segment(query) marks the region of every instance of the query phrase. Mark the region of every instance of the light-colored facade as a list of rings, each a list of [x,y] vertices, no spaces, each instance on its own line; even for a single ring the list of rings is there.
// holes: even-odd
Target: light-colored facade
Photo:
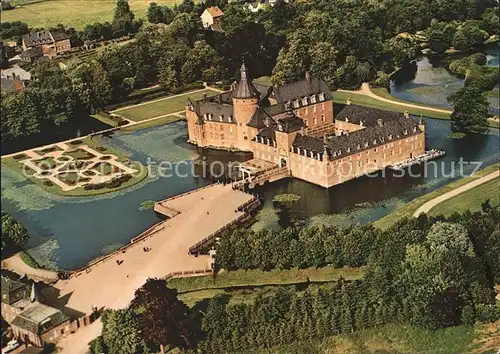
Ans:
[[[220,8],[216,6],[214,6],[206,8],[200,17],[204,28],[210,28],[213,30],[220,31],[221,29],[221,18],[224,14]]]
[[[253,86],[244,64],[241,69],[241,79],[232,90],[209,98],[187,104],[186,115],[190,142],[204,148],[251,151],[256,159],[270,162],[280,167],[287,167],[290,175],[324,187],[330,187],[420,155],[425,154],[425,126],[402,114],[352,105],[348,105],[334,117],[332,96],[324,82],[307,74],[305,79],[282,87],[269,88]],[[269,97],[276,101],[276,105],[266,106],[263,102],[269,102]]]

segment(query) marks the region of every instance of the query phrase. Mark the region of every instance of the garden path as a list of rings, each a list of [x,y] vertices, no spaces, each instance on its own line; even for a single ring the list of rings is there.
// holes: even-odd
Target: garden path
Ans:
[[[451,191],[435,198],[427,202],[418,208],[413,215],[413,217],[418,217],[420,214],[429,212],[431,209],[440,203],[473,188],[474,188],[484,183],[500,176],[500,170],[496,170],[498,171],[493,172],[475,180]]]

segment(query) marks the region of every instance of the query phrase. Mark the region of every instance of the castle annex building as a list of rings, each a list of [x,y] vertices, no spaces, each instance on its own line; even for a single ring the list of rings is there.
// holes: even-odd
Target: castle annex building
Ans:
[[[278,87],[254,85],[250,79],[244,63],[241,68],[241,80],[231,90],[212,97],[193,102],[189,101],[186,107],[186,115],[190,142],[202,147],[253,152],[254,159],[246,162],[240,168],[245,177],[254,178],[273,167],[289,175],[327,188],[346,181],[425,154],[425,126],[404,114],[347,104],[334,118],[332,95],[321,78],[312,77],[307,73],[303,80]]]

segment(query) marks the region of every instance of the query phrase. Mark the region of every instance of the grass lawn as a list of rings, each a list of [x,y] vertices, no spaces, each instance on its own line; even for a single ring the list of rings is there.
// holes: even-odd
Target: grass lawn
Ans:
[[[132,177],[129,181],[122,183],[119,187],[110,189],[106,188],[91,190],[85,190],[81,187],[68,191],[62,191],[60,187],[52,183],[46,179],[40,179],[32,177],[23,173],[23,167],[18,161],[11,157],[1,159],[2,167],[9,167],[27,178],[41,188],[53,194],[65,196],[75,196],[79,197],[84,196],[99,195],[118,191],[134,185],[144,180],[147,176],[147,170],[143,165],[138,162],[134,161],[129,166],[138,170],[139,172]],[[111,155],[115,155],[118,157],[118,161],[123,162],[130,161],[127,155],[124,154],[117,150],[113,150],[106,146],[104,146],[106,153]],[[104,147],[97,141],[89,138],[80,139],[84,145],[85,144],[98,151]]]
[[[451,114],[431,111],[427,110],[423,107],[418,109],[377,100],[373,98],[360,94],[334,91],[333,94],[334,102],[345,104],[347,97],[351,99],[352,104],[354,104],[376,108],[399,112],[403,112],[408,111],[409,113],[414,115],[440,119],[449,119]],[[377,95],[388,98],[395,101],[398,101],[393,97],[384,89],[372,88],[372,91]],[[406,102],[409,103],[414,103],[410,102]]]
[[[324,267],[319,269],[314,268],[300,269],[295,268],[288,270],[274,270],[267,272],[259,270],[252,270],[222,271],[214,279],[213,275],[193,277],[179,278],[175,278],[168,280],[168,286],[177,289],[179,293],[179,298],[189,306],[192,306],[201,300],[213,297],[218,294],[225,294],[230,296],[230,301],[234,303],[245,302],[252,302],[255,297],[258,293],[265,293],[273,290],[278,286],[290,286],[313,283],[309,286],[322,286],[324,283],[334,281],[342,277],[347,280],[351,280],[360,279],[363,275],[363,268],[342,268]]]
[[[216,95],[215,91],[208,89],[206,89],[201,91],[182,94],[154,100],[149,103],[145,102],[138,105],[129,107],[124,109],[123,108],[112,111],[114,113],[134,121],[140,121],[181,111],[185,108],[188,98],[192,100],[198,100],[203,98],[203,94],[207,94],[209,96]]]
[[[54,27],[58,24],[62,24],[69,27],[74,27],[78,29],[83,29],[86,24],[98,22],[112,21],[116,2],[115,0],[55,0],[45,1],[23,5],[21,1],[16,0],[15,4],[22,7],[7,11],[2,11],[2,22],[19,21],[27,23],[29,27],[45,28]],[[146,19],[149,5],[149,1],[143,0],[128,0],[131,9],[134,13],[136,19],[141,18]],[[154,0],[159,5],[173,5],[180,2],[179,0]]]
[[[76,150],[72,150],[64,152],[63,155],[67,155],[73,157],[74,159],[81,160],[86,160],[91,159],[95,157],[96,156],[87,151],[82,149],[74,149]]]
[[[447,216],[449,216],[455,212],[462,212],[469,209],[472,213],[481,210],[481,203],[489,198],[492,206],[499,205],[500,195],[499,197],[500,183],[500,179],[496,178],[458,195],[442,202],[437,205],[429,211],[429,215],[436,216],[440,214]]]
[[[477,172],[474,177],[465,177],[450,183],[439,189],[415,199],[373,223],[374,226],[383,229],[387,229],[398,220],[404,217],[412,217],[413,213],[423,204],[439,196],[464,185],[476,179],[477,178],[498,170],[500,166],[499,164],[493,164]]]
[[[279,354],[302,353],[329,354],[356,354],[360,353],[367,354],[427,354],[434,353],[445,354],[468,353],[496,353],[498,343],[491,338],[485,338],[485,335],[491,335],[494,331],[495,324],[479,325],[475,327],[458,326],[432,331],[404,325],[394,324],[347,334],[329,337],[322,340],[315,340],[291,343],[283,346],[251,351],[257,354]],[[496,335],[500,334],[497,326]]]
[[[124,126],[119,130],[124,131],[134,131],[163,125],[177,121],[181,120],[180,116],[174,115],[170,115],[168,116],[167,116],[152,120],[151,121],[141,122],[137,124]]]
[[[263,76],[258,78],[254,80],[253,81],[253,82],[258,84],[267,85],[271,86],[272,85],[271,80],[269,76]]]

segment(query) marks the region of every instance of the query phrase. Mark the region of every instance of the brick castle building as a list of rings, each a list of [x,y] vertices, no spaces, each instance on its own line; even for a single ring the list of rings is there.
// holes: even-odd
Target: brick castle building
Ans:
[[[252,84],[244,63],[240,69],[241,79],[229,91],[193,102],[189,101],[186,107],[186,116],[190,142],[200,147],[239,151],[251,151],[255,159],[245,163],[241,170],[246,178],[256,176],[271,167],[286,171],[288,175],[325,187],[329,187],[425,154],[425,126],[404,114],[353,105],[347,105],[334,117],[332,94],[322,79],[313,77],[308,72],[303,80],[277,87]]]

